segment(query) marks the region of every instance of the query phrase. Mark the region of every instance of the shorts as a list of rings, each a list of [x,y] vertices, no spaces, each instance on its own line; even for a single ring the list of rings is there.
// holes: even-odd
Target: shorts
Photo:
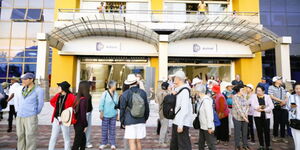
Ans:
[[[124,138],[127,139],[142,139],[146,137],[146,124],[142,123],[140,124],[129,125],[125,126],[125,131]]]

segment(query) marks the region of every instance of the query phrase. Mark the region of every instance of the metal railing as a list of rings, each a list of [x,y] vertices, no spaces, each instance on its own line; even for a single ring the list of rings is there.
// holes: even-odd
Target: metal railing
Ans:
[[[237,17],[241,19],[244,19],[250,22],[259,23],[259,14],[256,12],[216,12],[210,11],[206,12],[192,11],[177,11],[155,10],[118,10],[120,9],[108,10],[106,8],[105,12],[100,12],[96,9],[59,9],[58,17],[58,21],[70,21],[78,19],[82,17],[98,14],[105,16],[112,15],[125,17],[129,19],[137,22],[162,23],[193,23],[203,19],[204,18],[209,17],[228,16],[232,16]]]

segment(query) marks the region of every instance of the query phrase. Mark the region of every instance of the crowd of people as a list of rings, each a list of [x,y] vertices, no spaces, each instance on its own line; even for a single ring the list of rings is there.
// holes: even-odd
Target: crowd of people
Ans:
[[[204,150],[206,146],[211,150],[216,149],[216,144],[222,144],[227,146],[231,137],[233,137],[236,150],[250,150],[249,144],[255,143],[257,138],[259,143],[258,150],[268,150],[272,149],[271,141],[288,143],[287,132],[293,136],[296,150],[300,150],[300,83],[295,83],[293,90],[288,92],[285,88],[281,77],[277,76],[272,78],[272,86],[267,82],[265,76],[255,88],[252,84],[244,84],[239,75],[230,83],[225,82],[218,78],[211,78],[205,83],[198,75],[190,82],[183,71],[177,71],[174,75],[170,75],[168,81],[163,82],[153,98],[159,106],[159,144],[165,147],[169,146],[171,150],[192,150],[192,145],[189,130],[194,127],[199,130],[198,144],[199,150]],[[124,148],[132,150],[142,150],[141,140],[146,137],[146,123],[150,112],[149,103],[141,75],[129,74],[124,83],[121,93],[117,92],[117,82],[112,80],[107,83],[107,90],[102,93],[99,104],[100,118],[102,121],[101,142],[99,149],[109,148],[113,150],[117,149],[116,140],[116,121],[122,122],[120,128],[124,130]],[[90,142],[92,121],[91,113],[93,109],[92,98],[90,93],[91,83],[87,81],[80,81],[77,93],[72,93],[68,82],[57,83],[59,92],[49,100],[54,110],[52,114],[52,130],[49,145],[49,150],[54,150],[60,131],[62,131],[65,150],[76,150],[94,147]],[[12,121],[16,116],[16,129],[18,140],[17,149],[22,150],[37,150],[37,143],[38,115],[42,110],[44,103],[44,90],[34,83],[35,77],[33,73],[26,73],[20,77],[23,85],[19,85],[19,78],[13,77],[10,85],[4,83],[0,88],[0,112],[4,107],[9,107],[8,132],[12,132]],[[73,144],[71,147],[70,126],[74,126],[75,136]],[[169,121],[172,121],[171,137],[168,136]],[[270,126],[273,116],[273,136],[271,139]],[[256,137],[254,131],[255,127],[257,132]]]

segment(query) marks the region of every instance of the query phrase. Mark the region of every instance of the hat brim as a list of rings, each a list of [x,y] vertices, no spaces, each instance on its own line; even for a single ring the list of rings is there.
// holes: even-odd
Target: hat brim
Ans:
[[[137,80],[135,81],[130,81],[126,80],[125,79],[124,84],[129,85],[133,84],[137,82]]]
[[[63,111],[62,115],[67,115],[66,120],[65,117],[61,116],[62,120],[62,124],[65,126],[70,126],[72,122],[72,113],[73,109],[71,107]]]

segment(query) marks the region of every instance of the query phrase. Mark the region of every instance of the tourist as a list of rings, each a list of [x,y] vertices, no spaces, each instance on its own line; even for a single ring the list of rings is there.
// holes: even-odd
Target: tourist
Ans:
[[[157,94],[156,102],[159,106],[159,119],[161,126],[160,130],[159,143],[161,146],[166,147],[167,145],[168,132],[169,120],[164,117],[162,108],[162,104],[165,97],[166,96],[171,92],[168,90],[169,86],[168,82],[163,82],[161,85],[161,89]]]
[[[141,139],[145,138],[146,136],[146,121],[148,120],[149,116],[149,104],[148,104],[146,92],[138,87],[138,81],[137,77],[133,74],[129,74],[126,81],[125,80],[125,84],[130,85],[130,88],[123,93],[121,98],[120,113],[120,120],[121,122],[125,127],[124,139],[128,139],[129,143],[130,150],[142,150]]]
[[[261,80],[260,84],[259,82],[257,86],[263,86],[265,89],[265,94],[268,94],[268,90],[270,85],[269,84],[267,81],[267,78],[266,77],[262,77]]]
[[[119,95],[118,109],[120,109],[120,105],[122,100],[122,96],[125,91],[129,89],[129,85],[128,85],[124,83],[122,87],[122,92],[120,96]],[[129,148],[127,139],[123,138],[124,150],[129,150]],[[126,126],[122,123],[124,122],[119,122],[121,123],[120,128],[121,129],[126,129],[124,127]],[[119,117],[118,120],[120,119]],[[120,115],[119,116],[120,118]]]
[[[55,149],[55,145],[60,132],[61,130],[63,135],[64,141],[64,150],[69,150],[71,149],[70,142],[70,127],[68,126],[63,125],[62,122],[61,115],[64,110],[68,108],[72,107],[73,103],[74,103],[75,97],[70,91],[69,88],[70,88],[70,84],[66,81],[60,83],[58,83],[59,91],[50,101],[51,106],[54,108],[54,109],[51,121],[52,123],[52,128],[51,137],[49,143],[49,150],[53,150]]]
[[[79,150],[84,150],[86,146],[86,136],[85,132],[86,132],[88,126],[87,115],[88,101],[90,98],[91,97],[90,92],[90,83],[87,81],[81,81],[79,84],[78,92],[76,96],[76,99],[73,105],[74,110],[75,114],[75,117],[77,121],[74,125],[75,132],[75,136],[73,145],[72,150],[76,150],[81,149]]]
[[[235,77],[235,81],[234,79],[231,84],[234,86],[240,85],[244,85],[243,81],[240,79],[240,75],[237,74]]]
[[[207,9],[205,4],[204,1],[205,0],[201,0],[199,4],[198,5],[198,14],[204,15],[206,11],[206,9]]]
[[[118,101],[118,95],[116,91],[116,89],[117,83],[112,80],[108,82],[108,90],[103,93],[100,99],[99,109],[100,113],[100,118],[102,121],[102,141],[100,146],[99,147],[100,150],[102,150],[107,147],[106,146],[106,145],[110,145],[111,150],[116,150],[116,125],[118,110],[117,111]]]
[[[92,96],[90,96],[87,102],[87,114],[86,114],[87,116],[88,126],[85,133],[86,133],[86,148],[92,148],[93,146],[91,142],[92,125],[92,113],[93,109],[92,100]],[[90,86],[90,90],[92,87],[92,83],[93,82],[89,81]]]
[[[221,94],[220,87],[221,86],[215,85],[212,89],[212,90],[214,93],[213,99],[215,100],[215,105],[216,111],[220,120],[221,124],[220,126],[216,127],[216,135],[218,142],[218,143],[223,142],[225,143],[222,143],[226,146],[228,146],[229,138],[229,124],[228,119],[229,111],[227,103],[225,98],[223,94]]]
[[[260,150],[265,150],[263,149],[270,150],[271,150],[270,139],[270,119],[272,115],[272,111],[274,107],[273,103],[270,97],[270,96],[265,94],[265,88],[262,86],[257,86],[256,89],[256,94],[253,94],[255,95],[251,97],[251,106],[253,110],[253,114],[255,122],[256,128],[260,146],[259,149]]]
[[[17,114],[16,113],[14,104],[14,100],[16,96],[15,95],[20,88],[21,87],[19,83],[19,78],[15,77],[12,77],[11,80],[11,86],[9,87],[8,94],[9,96],[7,100],[8,101],[9,109],[8,125],[8,129],[7,132],[12,132],[12,126],[13,118],[16,117]]]
[[[229,108],[229,117],[228,115],[229,122],[228,120],[229,124],[229,135],[231,135],[231,129],[234,127],[233,124],[231,111],[232,107],[232,99],[234,95],[233,93],[234,93],[233,89],[232,89],[233,87],[231,83],[226,83],[225,86],[226,90],[225,88],[225,91],[223,91],[223,94],[226,99],[228,108]]]
[[[282,86],[282,78],[278,76],[274,76],[272,80],[273,81],[273,85],[270,86],[268,90],[268,93],[273,101],[274,105],[273,114],[274,115],[273,134],[274,137],[272,139],[273,142],[278,142],[283,141],[284,143],[288,143],[288,141],[285,137],[286,131],[285,129],[287,125],[288,121],[288,111],[286,107],[286,104],[288,100],[288,98],[286,95],[286,91]],[[280,127],[280,139],[278,138],[279,134],[278,136],[279,125]]]
[[[213,134],[215,129],[213,113],[213,101],[210,97],[205,94],[206,92],[205,88],[203,88],[199,90],[199,95],[200,99],[199,104],[199,108],[197,109],[199,113],[200,130],[199,133],[199,150],[204,150],[205,148],[205,143],[206,141],[209,150],[214,150],[216,149],[215,144],[215,139],[214,134]]]
[[[183,150],[190,150],[192,149],[191,144],[189,133],[189,128],[192,127],[192,122],[193,110],[191,101],[190,96],[190,91],[188,90],[182,90],[182,92],[178,93],[181,89],[190,87],[185,83],[186,78],[185,73],[182,71],[178,71],[173,75],[174,77],[174,83],[176,87],[174,92],[173,93],[173,94],[177,94],[175,111],[176,115],[174,119],[173,118],[172,133],[171,142],[170,146],[170,150],[178,150],[176,149]]]
[[[37,145],[36,141],[38,134],[38,115],[41,111],[44,105],[44,90],[34,83],[35,77],[33,73],[26,73],[21,76],[23,86],[16,92],[16,98],[14,99],[15,107],[15,108],[17,112],[16,124],[17,138],[18,136],[17,149],[20,150],[35,150],[37,149]]]
[[[233,105],[232,112],[234,127],[235,150],[240,150],[242,149],[249,150],[249,148],[247,140],[247,137],[248,121],[249,123],[248,118],[249,102],[245,97],[244,86],[242,85],[237,85],[232,89],[234,90],[236,94],[233,98]],[[243,147],[241,147],[240,142],[242,140]]]
[[[300,83],[296,83],[294,87],[295,93],[289,97],[289,100],[288,107],[290,111],[290,117],[289,115],[290,121],[291,123],[293,119],[295,121],[299,123],[294,124],[298,127],[295,127],[291,126],[291,130],[293,137],[295,146],[295,150],[299,150],[300,148],[300,123],[299,125],[300,121]]]
[[[254,130],[253,115],[253,111],[255,110],[251,109],[254,107],[251,107],[251,102],[252,98],[250,97],[254,96],[253,89],[254,91],[254,86],[251,84],[247,84],[246,87],[246,98],[249,102],[250,106],[248,113],[248,118],[249,122],[248,125],[248,130],[247,137],[250,141],[251,144],[254,144],[255,143]]]

